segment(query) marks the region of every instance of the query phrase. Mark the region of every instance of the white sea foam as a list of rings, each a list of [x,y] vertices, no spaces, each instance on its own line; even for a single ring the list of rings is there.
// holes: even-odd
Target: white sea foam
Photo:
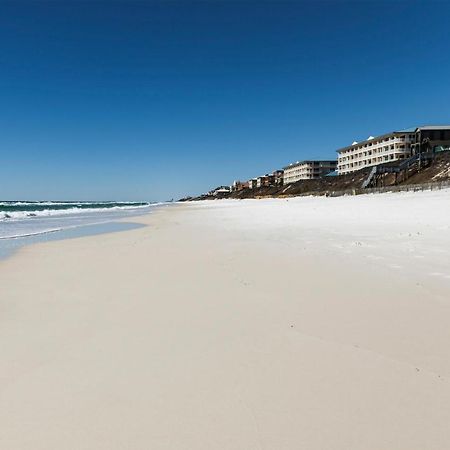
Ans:
[[[0,240],[4,241],[10,239],[49,233],[66,229],[109,222],[119,219],[147,213],[162,203],[114,202],[30,202],[20,201],[8,202],[2,201],[0,205]]]
[[[17,211],[1,211],[0,207],[0,220],[28,219],[38,217],[59,216],[88,213],[101,213],[107,211],[123,211],[147,208],[151,205],[141,205],[139,206],[129,206],[125,207],[119,206],[112,206],[108,208],[77,208],[77,207],[65,209],[43,209],[39,210]]]
[[[137,210],[150,207],[150,204],[134,205],[120,206],[115,202],[115,206],[100,208],[101,207],[91,208],[85,206],[89,203],[83,203],[84,207],[79,207],[78,204],[68,203],[55,203],[47,202],[37,204],[40,206],[50,206],[49,208],[43,209],[32,209],[13,211],[2,211],[2,206],[30,206],[34,204],[30,203],[20,203],[19,202],[12,204],[10,203],[6,205],[4,203],[0,203],[0,221],[7,220],[15,220],[32,219],[38,217],[60,216],[80,214],[99,213],[99,214],[110,211],[122,211]],[[62,209],[52,209],[51,206],[68,206],[71,205],[75,205],[73,207]],[[93,205],[99,203],[90,203]]]
[[[43,230],[25,233],[21,233],[2,236],[0,236],[0,240],[13,239],[21,238],[26,237],[36,236],[38,235],[52,233],[63,230],[65,228],[60,227],[60,228],[47,229]]]

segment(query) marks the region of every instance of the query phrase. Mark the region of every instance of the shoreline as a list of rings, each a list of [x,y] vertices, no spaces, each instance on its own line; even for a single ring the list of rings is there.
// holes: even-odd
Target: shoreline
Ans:
[[[305,198],[281,200],[198,202],[160,209],[137,220],[147,226],[135,230],[32,245],[0,263],[1,302],[0,339],[5,343],[0,350],[0,442],[9,450],[61,448],[111,450],[129,448],[232,450],[265,448],[323,450],[417,450],[446,448],[450,415],[450,312],[449,213],[445,206],[450,198],[450,192],[340,198]]]
[[[92,236],[103,234],[119,232],[130,230],[143,226],[136,219],[144,215],[152,214],[163,206],[169,205],[157,205],[154,209],[144,213],[137,213],[134,215],[112,218],[102,221],[101,217],[97,218],[98,221],[88,222],[84,224],[71,225],[58,228],[45,230],[32,233],[13,236],[0,237],[0,261],[9,258],[21,248],[31,245],[48,242]]]
[[[0,238],[0,261],[13,257],[22,248],[39,244],[57,241],[63,241],[69,239],[75,239],[112,233],[128,231],[145,225],[142,225],[129,220],[125,221],[114,221],[96,224],[89,224],[42,232],[14,237]]]

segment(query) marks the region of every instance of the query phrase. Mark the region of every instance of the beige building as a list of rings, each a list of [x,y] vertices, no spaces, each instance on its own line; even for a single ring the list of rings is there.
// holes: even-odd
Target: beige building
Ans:
[[[283,184],[287,184],[302,180],[313,179],[318,178],[336,170],[337,162],[336,160],[331,160],[327,161],[304,161],[293,163],[285,167],[284,166],[283,180]]]
[[[370,136],[367,140],[360,142],[355,142],[351,145],[337,150],[338,154],[338,164],[337,169],[339,175],[350,173],[364,168],[374,166],[379,164],[408,158],[411,154],[411,145],[414,141],[415,137],[415,132],[411,130],[405,130],[374,137]]]

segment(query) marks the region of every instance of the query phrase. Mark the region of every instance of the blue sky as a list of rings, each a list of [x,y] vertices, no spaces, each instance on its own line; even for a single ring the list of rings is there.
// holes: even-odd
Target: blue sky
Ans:
[[[269,1],[149,2],[74,2],[0,2],[0,146],[1,158],[0,199],[81,199],[160,200],[203,192],[211,187],[256,176],[303,158],[334,158],[336,149],[375,134],[417,125],[450,122],[450,2],[353,2],[335,1],[295,2]]]

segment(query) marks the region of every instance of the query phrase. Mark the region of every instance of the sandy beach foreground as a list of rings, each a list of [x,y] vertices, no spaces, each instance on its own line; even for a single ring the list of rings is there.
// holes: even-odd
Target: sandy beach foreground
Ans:
[[[450,191],[351,197],[207,202],[169,207],[135,220],[150,225],[136,230],[28,246],[0,264],[0,449],[11,450],[221,449],[314,450],[439,450],[450,448]]]

